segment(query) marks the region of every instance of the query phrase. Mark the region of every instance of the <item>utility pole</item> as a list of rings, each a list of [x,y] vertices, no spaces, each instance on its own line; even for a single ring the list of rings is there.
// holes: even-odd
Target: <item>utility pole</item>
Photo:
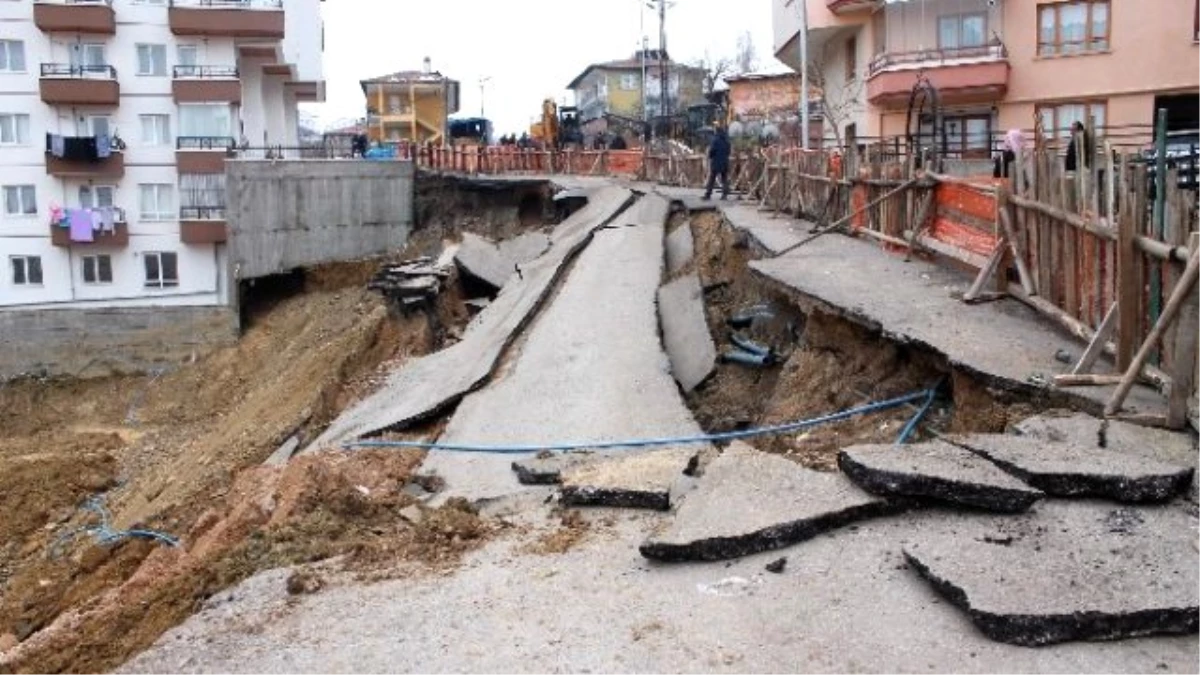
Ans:
[[[810,120],[809,110],[808,31],[806,0],[802,0],[796,3],[800,16],[799,47],[800,53],[801,75],[801,89],[800,102],[801,136],[802,148],[806,150],[810,148],[809,130]]]
[[[479,78],[479,85],[481,97],[480,108],[480,119],[486,119],[484,104],[485,84],[492,78],[488,76]]]
[[[667,59],[665,21],[667,5],[667,0],[658,0],[659,17],[660,25],[659,52],[661,87],[661,114],[664,118],[670,116],[669,83],[669,65]]]

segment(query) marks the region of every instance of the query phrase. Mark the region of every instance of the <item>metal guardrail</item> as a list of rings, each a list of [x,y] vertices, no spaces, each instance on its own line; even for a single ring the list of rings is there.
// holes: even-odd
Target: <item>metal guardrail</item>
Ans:
[[[279,10],[283,9],[283,0],[169,0],[169,6],[173,8],[207,8],[230,9],[256,9]]]
[[[179,136],[176,140],[176,150],[209,150],[230,151],[234,149],[235,145],[235,141],[232,137],[214,136]]]
[[[173,78],[178,79],[237,79],[239,76],[239,71],[237,67],[227,66],[187,65],[178,65],[173,67]]]
[[[56,63],[42,63],[40,69],[41,77],[89,79],[117,79],[117,72],[114,66],[107,65],[79,65]]]
[[[994,40],[986,44],[967,47],[929,49],[903,52],[886,52],[878,55],[872,59],[868,66],[868,78],[892,66],[931,63],[942,63],[957,59],[989,57],[993,59],[1005,59],[1009,56],[1003,43]]]
[[[227,207],[223,206],[214,207],[212,206],[182,206],[179,211],[179,216],[181,220],[226,220],[226,215]]]

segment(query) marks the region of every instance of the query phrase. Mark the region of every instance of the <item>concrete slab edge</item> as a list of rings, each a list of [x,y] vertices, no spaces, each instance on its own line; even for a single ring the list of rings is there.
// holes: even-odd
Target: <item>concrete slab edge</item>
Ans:
[[[1194,634],[1200,631],[1200,607],[1168,607],[1123,613],[1089,612],[1038,615],[1020,614],[1000,614],[981,611],[972,607],[967,592],[947,579],[939,577],[912,551],[905,549],[903,553],[908,563],[944,597],[965,612],[983,634],[994,641],[1022,646],[1035,647],[1073,641],[1102,641],[1160,635],[1179,635]]]
[[[1182,468],[1178,473],[1152,475],[1135,478],[1124,476],[1051,473],[1034,473],[994,456],[985,449],[974,447],[962,440],[950,437],[947,441],[977,454],[1011,475],[1049,495],[1057,497],[1083,498],[1092,497],[1133,504],[1167,502],[1187,492],[1194,479],[1195,468]]]
[[[858,462],[850,455],[843,451],[838,454],[838,466],[848,478],[864,490],[876,496],[926,499],[939,502],[972,507],[1002,513],[1020,513],[1026,511],[1043,496],[1039,491],[1032,489],[1023,490],[944,479],[939,477],[904,474],[866,466]]]
[[[782,548],[796,544],[815,537],[828,531],[866,519],[895,514],[907,509],[911,505],[903,500],[881,501],[854,506],[838,511],[825,513],[814,518],[800,519],[775,525],[744,534],[704,539],[686,543],[663,542],[650,540],[640,546],[639,551],[646,558],[663,562],[716,561],[731,559]]]
[[[578,486],[564,486],[560,494],[560,502],[567,506],[603,506],[619,508],[632,508],[665,511],[670,510],[670,490],[640,490]]]

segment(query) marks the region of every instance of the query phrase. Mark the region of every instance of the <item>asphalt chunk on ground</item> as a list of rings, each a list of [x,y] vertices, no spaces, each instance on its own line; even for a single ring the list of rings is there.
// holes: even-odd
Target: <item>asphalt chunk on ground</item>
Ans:
[[[952,437],[948,440],[994,463],[1014,476],[1048,494],[1061,497],[1094,497],[1129,503],[1148,503],[1168,501],[1186,492],[1194,477],[1194,469],[1156,460],[1143,454],[1105,448],[1086,447],[1070,442],[1059,442],[1024,436],[975,434]]]
[[[635,451],[600,459],[566,469],[562,473],[561,503],[570,506],[602,506],[626,508],[643,508],[666,511],[672,506],[672,494],[678,494],[691,480],[684,473],[697,454],[696,447],[676,446],[663,449]]]
[[[1043,496],[1042,492],[1015,478],[979,455],[946,442],[934,441],[926,443],[900,446],[890,445],[866,445],[854,446],[841,451],[838,457],[839,468],[855,483],[870,493],[881,496],[928,499],[955,505],[1008,513],[1024,512]]]
[[[1041,503],[1026,515],[1014,516],[995,533],[973,532],[972,523],[928,538],[922,537],[904,547],[905,558],[937,591],[962,610],[988,638],[1027,647],[1082,640],[1112,640],[1145,636],[1196,633],[1200,616],[1200,558],[1194,545],[1196,524],[1185,510],[1172,507],[1119,507],[1101,502],[1050,501]]]
[[[672,523],[663,533],[652,536],[638,548],[644,557],[667,562],[725,560],[796,544],[826,531],[864,519],[897,512],[904,504],[867,494],[841,474],[812,471],[781,457],[761,452],[736,441],[708,465],[696,489],[688,494],[679,507]]]

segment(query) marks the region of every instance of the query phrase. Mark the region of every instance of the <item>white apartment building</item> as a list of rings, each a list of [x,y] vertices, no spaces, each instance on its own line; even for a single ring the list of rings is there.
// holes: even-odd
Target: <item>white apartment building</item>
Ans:
[[[224,163],[234,146],[298,145],[298,102],[323,101],[321,0],[0,0],[0,265],[0,310],[222,305],[231,297],[226,250]],[[93,226],[89,235],[83,218],[90,218]],[[61,213],[68,226],[52,221]]]

